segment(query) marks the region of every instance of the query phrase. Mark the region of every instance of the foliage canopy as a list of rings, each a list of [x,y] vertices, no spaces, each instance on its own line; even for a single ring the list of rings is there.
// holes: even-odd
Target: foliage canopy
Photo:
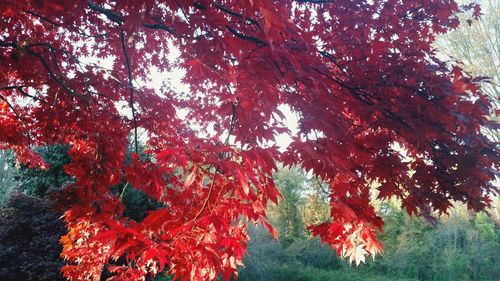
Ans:
[[[114,274],[108,280],[141,280],[165,269],[185,280],[215,280],[220,273],[226,281],[236,273],[246,250],[248,222],[253,220],[267,224],[265,210],[269,200],[276,202],[280,196],[271,177],[277,161],[307,169],[329,186],[331,221],[311,227],[313,233],[337,249],[339,254],[357,262],[382,250],[374,232],[384,224],[370,204],[369,191],[372,181],[379,181],[379,198],[398,197],[408,213],[430,217],[434,210],[445,214],[454,200],[466,202],[471,210],[481,210],[490,204],[488,195],[497,191],[490,183],[498,171],[498,149],[481,131],[481,127],[496,126],[486,118],[492,106],[477,84],[482,78],[471,78],[458,67],[449,67],[437,58],[431,46],[436,35],[459,25],[455,13],[461,9],[454,1],[268,0],[213,1],[209,0],[190,1],[128,0],[123,1],[39,0],[28,1],[7,0],[0,3],[0,146],[15,150],[18,161],[32,168],[47,169],[47,165],[31,148],[36,145],[68,145],[70,160],[63,170],[75,179],[59,194],[66,210],[64,218],[69,231],[62,239],[64,257],[71,263],[63,268],[64,275],[73,280],[98,280],[104,268]],[[113,188],[123,180],[163,206],[137,221],[123,215],[123,204]],[[166,85],[157,90],[150,87],[152,71],[166,71],[177,67],[187,70],[182,82],[190,87],[189,93],[176,92]],[[288,105],[299,117],[300,129],[285,152],[272,145],[276,135],[287,131],[279,105]],[[148,157],[140,157],[138,132],[144,130]],[[124,161],[130,133],[136,150],[129,161]],[[104,59],[112,61],[110,68],[91,62]],[[169,61],[169,52],[180,52],[177,60]],[[479,16],[479,6],[468,6],[474,15]],[[116,265],[118,259],[126,259],[125,265]]]

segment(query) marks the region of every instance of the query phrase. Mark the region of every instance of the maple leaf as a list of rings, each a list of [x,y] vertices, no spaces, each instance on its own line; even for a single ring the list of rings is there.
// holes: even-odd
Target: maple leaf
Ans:
[[[14,149],[19,161],[34,168],[45,168],[44,163],[31,149],[38,145],[68,144],[71,162],[63,169],[76,180],[59,197],[65,201],[67,234],[62,239],[64,256],[70,264],[63,268],[64,275],[71,280],[99,279],[107,266],[112,272],[111,280],[142,280],[164,268],[181,280],[210,280],[236,278],[246,250],[248,223],[264,223],[274,237],[278,235],[265,219],[268,200],[278,203],[280,195],[271,177],[279,162],[299,166],[325,182],[329,189],[331,222],[311,227],[312,233],[358,265],[369,255],[383,251],[375,233],[384,225],[369,202],[370,184],[380,179],[380,198],[398,197],[409,214],[430,217],[434,212],[447,213],[453,200],[465,202],[477,212],[490,205],[489,195],[499,191],[490,183],[498,173],[498,146],[481,133],[484,127],[499,128],[487,118],[492,107],[479,87],[482,78],[471,77],[457,66],[449,67],[437,57],[432,46],[437,34],[456,27],[458,6],[454,1],[319,1],[271,0],[211,1],[145,1],[9,0],[0,2],[1,39],[0,44],[0,147]],[[113,188],[123,179],[159,205],[141,221],[133,221],[123,214],[124,206]],[[298,131],[291,145],[282,152],[268,144],[276,141],[276,135],[284,131],[280,108],[285,105],[298,114]],[[152,88],[153,70],[184,70],[182,81],[188,90],[178,91],[171,87]],[[470,5],[474,17],[480,16],[480,6]],[[135,153],[127,158],[130,139]],[[127,260],[127,264],[109,264],[114,260]],[[100,62],[104,59],[112,61],[105,67]]]

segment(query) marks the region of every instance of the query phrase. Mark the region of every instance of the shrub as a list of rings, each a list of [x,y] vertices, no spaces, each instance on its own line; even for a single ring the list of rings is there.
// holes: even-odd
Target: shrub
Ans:
[[[65,234],[65,228],[63,223],[59,218],[62,214],[52,211],[49,207],[47,201],[21,194],[14,194],[4,207],[0,209],[0,280],[5,281],[35,280],[38,281],[53,281],[64,280],[59,270],[63,264],[63,260],[59,256],[62,249],[58,241],[61,235]]]

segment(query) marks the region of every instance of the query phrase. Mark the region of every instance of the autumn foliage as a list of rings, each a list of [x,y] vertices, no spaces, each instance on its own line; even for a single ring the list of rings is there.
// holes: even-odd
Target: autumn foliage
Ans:
[[[0,146],[15,150],[18,161],[40,170],[48,167],[30,148],[39,145],[68,144],[71,161],[64,170],[76,180],[58,195],[69,232],[62,237],[65,276],[72,280],[99,280],[104,269],[114,275],[107,280],[141,280],[167,268],[170,273],[185,280],[215,280],[221,273],[225,281],[235,274],[246,252],[248,223],[261,222],[267,225],[265,210],[270,201],[276,202],[279,194],[271,177],[276,161],[305,168],[330,186],[331,221],[311,227],[313,233],[337,249],[338,253],[359,262],[365,255],[379,253],[382,248],[375,235],[384,224],[370,203],[370,188],[376,180],[380,198],[397,197],[409,213],[431,217],[435,212],[446,213],[453,200],[466,202],[471,210],[483,210],[489,203],[488,195],[497,191],[490,183],[498,170],[497,146],[481,133],[481,127],[496,127],[486,118],[492,108],[477,84],[484,78],[471,78],[458,67],[449,67],[437,58],[431,45],[436,35],[459,25],[454,14],[460,9],[454,1],[264,0],[212,1],[106,0],[0,0]],[[123,180],[162,205],[139,222],[123,216],[123,204],[113,187]],[[284,153],[272,144],[277,134],[287,132],[279,105],[288,105],[300,117],[300,129]],[[185,69],[184,83],[189,86],[189,93],[175,91],[167,85],[160,88],[150,87],[153,71],[168,71],[175,68]],[[137,153],[138,132],[145,132],[147,158],[135,153],[130,161],[124,161],[130,136]],[[97,62],[104,59],[112,61],[108,69]],[[168,60],[171,52],[179,52],[178,59]]]

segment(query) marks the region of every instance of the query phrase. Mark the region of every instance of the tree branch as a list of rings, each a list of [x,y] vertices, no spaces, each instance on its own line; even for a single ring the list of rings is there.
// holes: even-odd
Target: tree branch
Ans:
[[[269,45],[265,42],[255,37],[245,35],[236,30],[228,25],[226,26],[228,30],[228,32],[229,30],[232,34],[241,39],[244,40],[250,41],[258,45],[265,46]]]
[[[259,22],[258,21],[247,16],[244,19],[242,14],[231,10],[223,5],[218,3],[212,3],[213,6],[217,9],[226,13],[231,16],[244,20],[257,26],[259,26]],[[207,10],[207,7],[201,3],[197,2],[193,2],[193,6],[201,10]]]
[[[42,64],[47,71],[50,77],[65,90],[69,93],[73,95],[77,96],[82,99],[88,104],[90,103],[88,99],[83,95],[79,93],[78,93],[71,89],[59,79],[56,76],[50,68],[50,67],[43,57],[39,54],[29,49],[29,45],[26,49],[28,54],[29,54],[39,59]]]
[[[347,70],[340,66],[337,60],[337,58],[331,54],[325,51],[319,51],[319,53],[328,59],[333,63],[334,63],[337,68],[343,73],[349,77],[351,80],[352,78],[352,76]]]
[[[29,94],[21,88],[23,87],[21,86],[16,85],[14,86],[8,86],[1,88],[0,89],[1,90],[15,90],[19,91],[22,95],[29,97],[35,100],[39,101],[43,103],[47,103],[48,102],[35,96]]]
[[[24,122],[20,115],[18,113],[14,106],[7,100],[4,96],[0,95],[0,99],[4,101],[13,112],[20,121],[24,124]]]
[[[125,59],[128,77],[130,92],[129,105],[131,108],[134,127],[134,140],[135,152],[138,153],[138,144],[137,123],[136,114],[134,106],[134,91],[132,79],[132,73],[131,68],[130,59],[126,50],[125,37],[124,31],[122,30],[120,34],[121,43],[123,52]]]
[[[308,3],[319,4],[330,3],[334,3],[334,1],[332,0],[295,0],[296,2],[301,3]]]
[[[61,24],[46,17],[32,11],[28,10],[24,10],[24,12],[36,17],[43,21],[47,22],[57,27],[61,27]],[[92,37],[94,38],[103,37],[109,34],[106,33],[94,35],[86,34],[85,32],[77,31],[72,31],[67,29],[68,31],[73,32],[80,35],[87,37]]]
[[[120,26],[123,24],[124,20],[122,16],[115,12],[110,9],[104,8],[96,4],[91,1],[88,2],[88,7],[93,10],[105,15],[108,19],[116,23]],[[172,35],[176,35],[175,30],[167,26],[157,22],[157,23],[152,24],[148,23],[143,23],[143,27],[151,29],[163,30],[168,32],[172,34]]]
[[[198,212],[192,220],[192,221],[196,221],[201,215],[207,206],[213,192],[214,185],[215,183],[215,179],[217,175],[218,171],[218,169],[216,169],[212,178],[212,182],[207,196],[202,206]]]
[[[167,31],[169,33],[173,35],[176,35],[175,30],[169,27],[159,23],[152,24],[144,23],[143,25],[145,28],[161,30]]]
[[[243,20],[243,15],[239,13],[233,11],[220,4],[216,3],[213,3],[213,6],[222,11],[234,17],[236,17]],[[246,18],[245,16],[245,21],[247,21],[257,26],[259,26],[259,23],[255,20],[247,16]]]
[[[236,116],[236,107],[234,103],[232,103],[232,113],[231,117],[230,126],[228,133],[228,134],[225,141],[224,142],[225,145],[227,145],[229,141],[231,135],[234,129],[235,122]]]
[[[17,47],[16,43],[12,42],[6,42],[0,41],[0,47],[11,47],[15,48]]]
[[[33,11],[25,10],[24,12],[34,16],[53,25],[60,27],[61,25],[58,23],[52,20],[48,19],[48,18],[34,12]]]
[[[89,8],[100,13],[105,15],[108,19],[116,23],[121,26],[123,22],[123,20],[122,16],[116,13],[109,9],[105,8],[102,7],[96,4],[91,1],[89,1],[87,5]]]

